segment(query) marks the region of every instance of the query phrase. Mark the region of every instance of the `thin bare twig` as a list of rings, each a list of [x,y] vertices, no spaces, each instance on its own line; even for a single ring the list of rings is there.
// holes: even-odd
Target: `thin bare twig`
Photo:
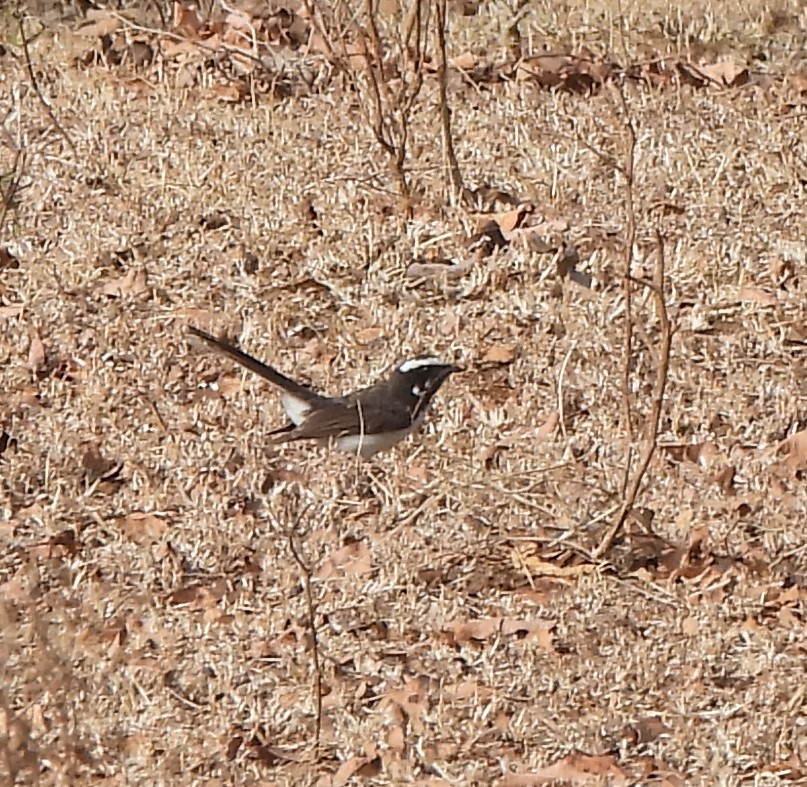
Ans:
[[[623,279],[623,291],[625,306],[623,344],[623,367],[621,380],[623,415],[627,437],[627,448],[621,490],[621,495],[624,499],[627,491],[633,457],[632,400],[630,390],[630,375],[633,356],[633,328],[632,295],[633,260],[636,231],[636,222],[634,196],[635,158],[637,134],[625,96],[623,87],[620,83],[617,91],[621,104],[624,122],[628,140],[624,168],[622,172],[625,183],[625,192],[627,231]]]
[[[383,123],[384,115],[383,111],[384,101],[388,104],[392,101],[389,86],[383,76],[383,54],[383,48],[381,42],[376,20],[376,13],[372,0],[366,0],[365,9],[368,21],[369,39],[372,46],[372,55],[366,53],[364,58],[365,70],[372,89],[375,107],[374,128],[377,139],[384,145],[388,152],[392,152],[391,146],[387,141],[384,135]]]
[[[295,539],[299,525],[307,510],[307,506],[295,519],[288,532],[288,540],[290,552],[301,570],[307,605],[308,622],[312,643],[314,674],[314,695],[316,717],[315,722],[315,749],[319,751],[321,744],[322,716],[322,676],[319,653],[319,643],[316,622],[316,606],[314,602],[311,584],[313,572],[311,568],[302,558],[295,543]]]
[[[13,204],[18,191],[25,167],[26,158],[23,150],[18,148],[15,153],[11,171],[11,178],[7,188],[0,195],[2,202],[0,209],[0,234],[2,232],[8,212]]]
[[[568,447],[568,437],[565,422],[565,412],[563,390],[565,373],[570,357],[576,346],[576,341],[573,341],[570,346],[561,364],[558,376],[557,390],[558,412],[561,432],[565,443]]]
[[[654,296],[661,328],[661,343],[653,393],[651,413],[646,424],[643,449],[637,466],[630,480],[618,515],[600,544],[593,552],[595,558],[600,559],[610,547],[623,526],[626,519],[634,504],[644,477],[657,447],[658,431],[667,383],[672,337],[672,332],[665,299],[666,287],[664,241],[658,228],[656,232],[657,259],[652,283],[632,278],[631,283],[637,283],[650,289]]]
[[[26,66],[32,85],[41,103],[45,109],[52,123],[60,134],[65,140],[74,154],[77,154],[77,150],[71,138],[59,122],[51,106],[45,98],[38,83],[33,67],[30,54],[29,41],[26,34],[24,21],[21,16],[18,20],[19,29],[25,58]]]
[[[465,189],[454,146],[451,125],[451,114],[448,102],[448,79],[446,35],[447,13],[447,0],[437,0],[436,7],[436,21],[438,44],[438,78],[443,150],[446,165],[448,170],[452,201],[463,200],[465,196]]]
[[[423,85],[427,33],[430,16],[429,0],[414,0],[406,17],[399,20],[399,34],[395,39],[395,57],[391,62],[400,78],[393,81],[385,67],[385,44],[379,30],[377,0],[365,0],[360,6],[366,19],[364,28],[356,26],[358,31],[364,80],[358,79],[353,65],[356,55],[349,53],[343,41],[335,41],[323,22],[321,12],[314,15],[327,50],[341,66],[360,99],[359,105],[376,140],[388,158],[392,175],[395,180],[407,214],[411,215],[410,195],[411,191],[406,165],[412,111]]]

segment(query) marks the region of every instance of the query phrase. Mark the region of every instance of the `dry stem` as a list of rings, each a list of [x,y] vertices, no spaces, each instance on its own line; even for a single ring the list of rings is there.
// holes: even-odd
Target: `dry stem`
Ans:
[[[661,345],[653,393],[651,413],[646,425],[642,452],[638,464],[629,482],[618,516],[593,554],[595,558],[601,558],[610,547],[623,525],[635,502],[640,487],[657,445],[658,431],[668,375],[672,333],[665,298],[665,265],[664,242],[660,232],[656,229],[657,257],[653,282],[649,282],[639,279],[631,279],[630,283],[636,282],[650,289],[655,298],[661,329]]]
[[[32,63],[30,54],[29,41],[25,31],[24,21],[21,17],[18,22],[21,40],[25,57],[26,68],[33,87],[41,103],[45,109],[52,123],[62,137],[63,137],[75,155],[76,149],[75,145],[70,137],[56,117],[52,107],[45,98],[38,83]]]
[[[627,145],[624,168],[622,169],[625,185],[627,231],[623,280],[623,290],[625,306],[623,345],[623,370],[621,379],[623,415],[627,439],[627,449],[620,495],[625,499],[633,456],[632,403],[630,389],[630,374],[633,355],[632,273],[636,230],[634,195],[635,165],[635,157],[637,134],[625,96],[623,86],[619,84],[618,93],[622,108],[625,128],[627,133]]]
[[[436,7],[436,22],[438,42],[438,77],[443,148],[444,156],[448,171],[452,201],[464,198],[465,190],[462,177],[454,147],[451,126],[451,113],[448,101],[447,79],[446,30],[447,19],[446,12],[447,0],[437,0]]]
[[[290,552],[300,568],[306,597],[307,611],[307,621],[311,637],[314,672],[314,697],[316,718],[315,719],[315,751],[319,750],[321,743],[322,717],[322,676],[319,653],[319,643],[316,622],[316,607],[311,586],[313,572],[310,566],[304,561],[297,548],[295,542],[297,531],[306,509],[298,516],[288,530],[288,540]]]

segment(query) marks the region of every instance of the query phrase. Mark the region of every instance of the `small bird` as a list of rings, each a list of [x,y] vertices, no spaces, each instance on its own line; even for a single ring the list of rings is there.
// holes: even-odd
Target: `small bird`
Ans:
[[[218,339],[205,331],[189,326],[189,332],[281,389],[281,402],[290,423],[270,433],[276,443],[310,439],[334,444],[337,450],[366,459],[399,443],[422,425],[431,400],[449,376],[462,368],[433,358],[421,358],[405,361],[374,385],[343,396],[326,397],[291,379],[272,367],[252,357],[233,345]]]

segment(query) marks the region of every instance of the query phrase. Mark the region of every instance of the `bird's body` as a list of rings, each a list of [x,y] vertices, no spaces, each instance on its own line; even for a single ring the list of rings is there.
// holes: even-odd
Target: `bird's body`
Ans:
[[[327,397],[292,379],[234,346],[192,326],[189,332],[281,389],[281,403],[291,423],[271,433],[276,443],[308,439],[331,443],[340,451],[354,454],[366,459],[395,445],[421,426],[432,398],[450,374],[459,370],[456,366],[433,359],[416,359],[404,362],[376,384],[344,396]]]

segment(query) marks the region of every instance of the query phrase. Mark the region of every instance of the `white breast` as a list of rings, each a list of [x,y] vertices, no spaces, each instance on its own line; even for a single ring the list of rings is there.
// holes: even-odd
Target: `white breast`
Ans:
[[[368,459],[377,453],[390,449],[420,427],[425,419],[425,412],[421,412],[409,428],[390,432],[369,435],[365,434],[352,435],[340,437],[335,441],[336,447],[339,451],[360,456],[363,459]]]

